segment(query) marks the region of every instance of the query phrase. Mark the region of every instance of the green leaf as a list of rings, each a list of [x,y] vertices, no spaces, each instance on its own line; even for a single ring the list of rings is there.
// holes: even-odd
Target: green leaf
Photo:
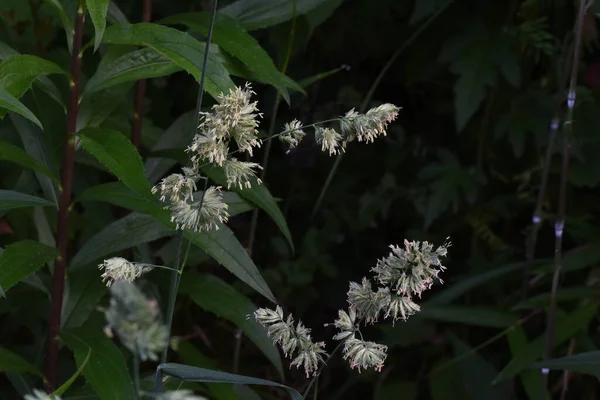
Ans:
[[[106,18],[109,5],[109,0],[86,0],[87,9],[95,29],[94,50],[95,52],[102,41],[102,37],[104,33],[106,26]]]
[[[53,175],[47,167],[31,156],[19,147],[3,141],[0,141],[0,159],[16,163],[24,167],[45,175],[53,180],[57,183],[59,183],[58,179]]]
[[[2,88],[0,88],[0,121],[3,116],[3,109],[14,112],[28,119],[34,123],[43,130],[43,126],[36,116],[23,104],[16,98],[8,92]]]
[[[167,27],[150,23],[139,23],[128,25],[114,25],[107,28],[103,40],[108,43],[127,45],[147,46],[162,54],[193,75],[199,82],[202,74],[201,67],[205,50],[205,45],[186,33]],[[216,60],[214,56],[209,54],[205,86],[207,91],[215,98],[222,92],[227,93],[235,87],[223,65]]]
[[[142,79],[158,77],[168,75],[181,70],[182,68],[174,63],[167,57],[151,48],[146,48],[138,49],[123,55],[106,63],[101,64],[94,74],[86,84],[83,95],[85,96],[95,92],[103,90],[119,84],[136,81]]]
[[[3,347],[0,347],[0,372],[16,371],[17,372],[24,372],[33,374],[43,378],[43,374],[34,366],[24,359],[18,355],[8,350]]]
[[[458,359],[457,363],[461,372],[465,386],[470,393],[472,399],[501,400],[515,398],[511,392],[511,387],[510,383],[506,383],[499,385],[492,385],[492,382],[498,371],[487,361],[475,352],[470,346],[453,336],[452,339],[454,346],[455,355]],[[461,355],[469,353],[466,357],[461,357]]]
[[[77,370],[67,381],[52,393],[53,395],[60,396],[64,394],[72,385],[75,381],[81,374],[88,363],[90,359],[92,352],[90,348],[86,357]]]
[[[519,375],[522,384],[530,400],[549,400],[550,398],[547,392],[546,387],[543,382],[544,378],[538,371],[532,370],[524,370]],[[516,326],[507,333],[507,338],[511,352],[512,357],[517,356],[521,350],[528,345],[527,338],[521,327]]]
[[[164,132],[151,151],[154,152],[175,148],[185,148],[192,140],[194,133],[194,121],[195,111],[189,111],[178,117]],[[165,175],[177,162],[166,158],[150,157],[146,160],[145,167],[146,173],[150,182],[155,183]]]
[[[87,241],[79,250],[72,259],[70,266],[71,271],[76,270],[86,265],[99,261],[104,257],[132,247],[171,235],[174,231],[160,224],[154,217],[137,213],[133,213],[111,223]]]
[[[575,286],[577,287],[561,288],[556,294],[556,300],[558,303],[579,300],[587,298],[592,298],[598,295],[599,291],[595,288],[587,286]],[[514,310],[540,308],[545,308],[550,305],[552,294],[549,292],[543,293],[531,297],[519,303],[513,307]]]
[[[127,18],[123,12],[114,2],[115,1],[110,1],[109,4],[107,14],[107,20],[112,24],[128,24],[129,22]]]
[[[398,398],[398,394],[402,393],[401,400],[416,400],[418,397],[418,392],[419,392],[417,384],[415,382],[405,381],[398,381],[394,382],[390,379],[393,382],[385,383],[377,390],[375,395],[374,400],[388,400]]]
[[[30,55],[15,55],[0,63],[0,88],[2,88],[17,98],[21,97],[31,86],[31,85],[38,77],[49,74],[59,74],[70,75],[54,63],[46,60],[42,58]]]
[[[250,300],[222,280],[212,275],[193,275],[189,274],[181,283],[181,290],[189,295],[192,300],[202,308],[230,321],[243,331],[246,336],[257,346],[276,368],[283,379],[283,368],[279,352],[266,333],[266,329],[252,318],[248,318],[257,308]]]
[[[265,184],[258,184],[256,178],[251,178],[251,187],[246,189],[241,190],[236,187],[234,189],[238,194],[262,209],[270,216],[277,225],[288,242],[293,252],[294,246],[292,236],[284,216]],[[203,171],[209,178],[218,184],[223,186],[227,186],[227,182],[226,177],[222,168],[212,167],[203,167]]]
[[[74,28],[70,17],[66,13],[60,1],[61,0],[44,0],[44,2],[52,6],[58,13],[62,23],[64,30],[66,36],[69,53],[72,53],[72,46],[73,42]]]
[[[286,21],[292,19],[294,12],[294,5],[292,1],[286,0],[239,0],[219,10],[219,13],[226,15],[236,20],[247,30],[251,30],[269,27]],[[295,0],[296,16],[302,15],[308,12],[322,4],[323,0]]]
[[[566,341],[579,331],[586,328],[590,321],[595,315],[597,311],[596,305],[586,305],[578,308],[574,311],[567,315],[561,315],[557,317],[553,346],[554,348]],[[520,350],[497,376],[494,382],[498,382],[512,377],[521,372],[531,364],[541,357],[545,346],[546,335],[543,334],[531,342],[525,347]]]
[[[18,133],[24,148],[27,153],[36,159],[48,169],[55,176],[59,176],[58,168],[50,138],[36,125],[27,119],[15,114],[10,114],[10,118]],[[59,190],[59,185],[45,175],[36,172],[36,177],[44,193],[44,197],[51,202],[58,208]]]
[[[592,375],[600,379],[600,351],[591,351],[572,355],[540,362],[533,365],[532,368],[540,369],[545,368],[553,370],[566,370],[572,372]]]
[[[87,128],[79,133],[84,149],[90,153],[126,185],[130,188],[143,196],[151,196],[151,186],[145,175],[144,170],[143,163],[137,150],[127,138],[119,132],[111,130],[98,128]]]
[[[286,87],[302,92],[302,87],[279,71],[267,53],[253,37],[235,20],[225,15],[217,14],[214,24],[213,35],[213,41],[223,50],[240,60],[253,72],[253,76],[261,82],[270,84],[285,92]],[[206,36],[209,29],[211,17],[210,13],[202,12],[179,14],[165,18],[158,22],[170,25],[181,24]]]
[[[464,386],[461,372],[457,363],[452,362],[446,359],[442,359],[436,363],[429,376],[429,380],[430,398],[433,400],[462,400],[469,399],[469,393]]]
[[[185,231],[185,237],[222,265],[238,278],[247,284],[273,303],[276,303],[274,296],[258,270],[256,266],[246,251],[229,228],[226,225],[220,224],[218,230],[213,229],[207,232],[195,232]]]
[[[31,195],[8,190],[0,190],[0,211],[4,210],[8,210],[17,208],[39,206],[54,206],[54,204],[49,201],[45,199],[34,196]]]
[[[8,291],[12,287],[24,278],[34,273],[47,262],[58,256],[58,250],[53,248],[31,240],[25,240],[11,244],[6,247],[0,255],[0,286],[4,291]]]
[[[63,305],[61,321],[61,329],[70,329],[77,328],[86,323],[100,301],[107,292],[106,287],[100,278],[95,268],[90,271],[83,271],[80,273],[74,273],[70,272],[67,284],[67,288]]]
[[[182,341],[177,343],[177,351],[183,362],[192,366],[214,370],[217,368],[212,361],[198,350],[195,346],[186,341]],[[205,383],[212,396],[217,400],[238,400],[239,398],[235,393],[231,385],[226,385],[215,383]]]
[[[92,353],[89,361],[83,370],[83,374],[89,384],[93,387],[100,399],[113,400],[128,400],[137,398],[126,363],[121,352],[106,336],[99,326],[90,325],[70,331],[62,332],[60,335],[69,349],[74,353],[77,366],[83,365],[89,351]]]
[[[512,313],[500,311],[492,308],[465,306],[443,306],[423,305],[419,314],[421,318],[431,319],[441,321],[460,323],[476,326],[481,326],[499,328],[504,328],[514,325],[518,318]]]
[[[254,385],[263,385],[277,387],[286,390],[292,400],[302,400],[302,396],[294,389],[276,382],[245,376],[212,370],[173,363],[160,364],[158,368],[163,374],[180,379],[186,382],[203,382],[228,383]]]

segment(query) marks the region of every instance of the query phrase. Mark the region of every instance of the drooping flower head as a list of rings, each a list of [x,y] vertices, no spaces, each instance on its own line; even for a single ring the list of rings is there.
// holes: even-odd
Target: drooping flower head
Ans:
[[[169,202],[173,203],[180,202],[184,202],[193,199],[193,192],[197,190],[195,177],[181,174],[172,174],[162,179],[160,183],[152,188],[152,194],[160,193],[160,200],[164,202]]]
[[[161,321],[157,302],[149,299],[133,284],[120,282],[111,286],[110,292],[111,296],[109,309],[104,311],[110,332],[116,333],[122,344],[143,361],[148,360],[156,361],[160,352],[167,346],[168,332],[166,327]]]
[[[388,256],[378,261],[376,266],[372,270],[376,275],[377,280],[383,285],[388,286],[399,295],[406,295],[411,296],[414,294],[420,296],[423,291],[429,289],[432,285],[435,279],[439,280],[438,273],[446,269],[441,262],[441,258],[445,256],[450,243],[447,243],[434,250],[433,245],[427,242],[411,241],[405,240],[403,249],[397,246],[389,246],[392,250]]]
[[[279,136],[279,140],[282,142],[287,143],[289,147],[286,153],[288,153],[293,149],[297,147],[300,142],[306,135],[302,128],[304,128],[302,124],[299,120],[295,119],[292,122],[284,124],[283,132]]]
[[[355,338],[351,338],[346,341],[344,347],[344,359],[349,359],[351,368],[357,368],[359,373],[364,369],[373,368],[380,372],[384,364],[386,357],[387,346],[364,340]]]
[[[190,202],[183,202],[175,203],[170,206],[171,212],[171,221],[176,223],[177,229],[188,229],[196,232],[219,228],[218,224],[227,222],[229,215],[227,211],[228,205],[223,202],[223,198],[220,187],[211,186],[207,188],[203,196]]]
[[[324,362],[323,355],[326,355],[324,342],[313,342],[310,335],[311,330],[303,325],[300,320],[296,325],[291,314],[285,319],[281,306],[277,306],[275,311],[267,308],[259,308],[254,312],[253,317],[264,326],[268,327],[267,334],[273,338],[275,344],[279,344],[282,348],[286,357],[293,358],[290,367],[295,366],[298,368],[303,367],[307,377],[317,372],[320,364]]]
[[[188,390],[181,389],[179,390],[169,391],[161,394],[156,397],[156,400],[207,400],[205,397],[194,395],[192,391]]]
[[[227,181],[227,188],[237,187],[241,190],[251,188],[252,184],[251,182],[255,179],[258,184],[263,183],[260,179],[256,177],[255,169],[263,169],[258,163],[239,161],[235,158],[227,159],[223,164],[223,167]]]
[[[151,268],[147,266],[126,260],[125,258],[119,257],[115,257],[104,260],[103,263],[99,264],[99,269],[105,269],[101,276],[103,281],[109,287],[115,282],[132,282],[139,278],[143,273],[148,272]]]
[[[344,151],[344,149],[340,142],[342,141],[342,136],[337,132],[333,129],[329,128],[316,127],[315,130],[315,136],[317,144],[321,144],[321,149],[323,152],[327,151],[330,156],[333,155],[339,154],[340,151]]]
[[[353,109],[349,111],[341,118],[340,123],[341,130],[347,141],[351,141],[356,137],[359,142],[364,141],[367,143],[372,142],[380,135],[385,136],[388,124],[396,119],[400,107],[387,103],[369,110],[364,114],[358,113]]]

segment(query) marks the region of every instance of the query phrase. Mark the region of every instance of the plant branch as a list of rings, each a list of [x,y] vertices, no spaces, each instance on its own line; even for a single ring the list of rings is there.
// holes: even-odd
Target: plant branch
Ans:
[[[64,283],[68,254],[69,230],[69,211],[71,200],[74,160],[74,135],[76,131],[76,126],[78,110],[79,90],[82,57],[81,48],[85,15],[84,2],[80,0],[77,11],[73,40],[71,60],[71,73],[72,79],[69,83],[69,101],[67,113],[67,131],[65,136],[61,170],[61,191],[59,203],[56,243],[59,250],[59,256],[55,262],[52,287],[52,297],[49,320],[49,328],[48,355],[46,368],[47,388],[48,392],[53,392],[55,388],[58,366],[58,344],[57,336],[60,330],[62,306],[64,290]]]
[[[555,223],[555,267],[553,276],[550,306],[547,317],[546,338],[546,342],[544,356],[546,360],[551,358],[554,341],[555,327],[557,294],[562,266],[562,241],[564,233],[566,208],[566,196],[570,156],[570,140],[573,134],[573,118],[576,95],[576,89],[581,49],[581,42],[584,18],[587,8],[587,0],[580,0],[578,14],[575,27],[575,39],[571,69],[569,88],[567,96],[567,117],[564,124],[564,129],[563,156],[557,216]],[[547,385],[548,377],[548,373],[544,373],[544,380]]]
[[[139,150],[141,143],[142,118],[143,112],[143,101],[146,89],[147,82],[145,78],[137,81],[136,86],[134,104],[134,111],[132,128],[131,139],[134,146]],[[142,22],[150,22],[152,10],[152,0],[144,0],[143,3]]]

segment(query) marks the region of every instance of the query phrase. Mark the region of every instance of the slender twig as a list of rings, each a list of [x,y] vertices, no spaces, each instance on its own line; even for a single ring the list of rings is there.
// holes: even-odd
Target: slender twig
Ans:
[[[570,376],[569,370],[565,370],[563,373],[563,378],[562,382],[561,395],[560,400],[566,400],[566,396],[568,391]],[[576,341],[573,337],[570,341],[569,345],[568,354],[569,356],[573,354],[575,347]]]
[[[387,62],[380,71],[378,75],[369,89],[359,109],[359,112],[364,113],[369,106],[373,97],[383,78],[396,60],[435,19],[454,1],[449,1],[445,6],[441,7],[424,22],[396,51]],[[325,182],[322,187],[319,195],[311,214],[311,220],[314,218],[323,200],[327,190],[330,185],[342,159],[343,153],[337,154],[337,156],[335,161],[330,170]]]
[[[134,104],[134,109],[131,140],[135,147],[139,149],[141,142],[142,119],[143,111],[143,101],[146,89],[146,79],[137,80],[136,86]],[[142,22],[150,22],[152,10],[152,0],[144,0],[143,3]]]
[[[292,18],[290,34],[287,50],[284,59],[281,70],[282,74],[286,73],[292,53],[295,35],[296,25],[296,6],[297,0],[292,0]],[[250,256],[252,255],[253,247],[255,239],[258,222],[259,212],[259,208],[255,208],[252,213],[251,221],[247,245],[247,250]],[[274,133],[281,96],[279,90],[276,90],[275,96],[267,137],[270,138]],[[267,140],[266,143],[262,163],[262,169],[259,177],[261,181],[265,181],[268,162],[273,140]]]
[[[313,378],[306,389],[303,395],[302,399],[306,399],[308,396],[313,386],[325,367],[329,364],[328,363],[336,353],[339,349],[341,349],[345,342],[344,341],[340,341],[340,342],[333,351],[327,358],[323,364],[315,374]]]
[[[82,53],[80,52],[82,40],[85,13],[84,2],[80,0],[77,11],[71,58],[71,73],[72,79],[69,84],[70,89],[67,116],[67,131],[65,136],[61,172],[61,186],[62,190],[60,196],[56,241],[60,256],[56,260],[53,274],[52,295],[49,323],[49,344],[46,374],[47,380],[47,391],[54,392],[58,367],[58,345],[57,336],[60,330],[65,274],[68,254],[69,228],[69,211],[71,196],[74,161],[74,135],[76,131]]]
[[[567,117],[564,124],[563,153],[563,157],[560,186],[557,214],[555,224],[555,268],[552,283],[551,299],[547,317],[546,338],[546,344],[544,354],[546,360],[551,358],[554,341],[557,295],[562,265],[562,240],[565,226],[566,198],[567,185],[570,156],[570,140],[573,134],[573,118],[576,95],[576,89],[581,49],[581,41],[583,26],[583,22],[587,7],[586,0],[580,0],[578,14],[575,26],[575,39],[571,69],[569,88],[567,96]],[[547,370],[544,370],[544,380],[547,386],[548,376]]]
[[[562,119],[564,115],[563,102],[564,93],[568,82],[567,78],[568,76],[566,71],[569,71],[571,60],[569,56],[571,47],[567,45],[566,48],[562,77],[560,80],[557,95],[555,96],[554,115],[550,123],[547,146],[542,167],[541,182],[537,197],[534,211],[532,217],[532,227],[526,243],[526,263],[524,268],[521,295],[522,301],[527,298],[528,289],[530,285],[528,281],[529,275],[534,259],[538,236],[543,220],[543,204],[547,189],[547,185],[550,172],[550,166],[554,149],[555,139],[560,128]]]

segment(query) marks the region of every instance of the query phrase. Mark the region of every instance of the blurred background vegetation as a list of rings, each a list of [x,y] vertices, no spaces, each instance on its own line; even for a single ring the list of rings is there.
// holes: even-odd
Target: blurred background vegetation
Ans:
[[[315,339],[331,337],[332,329],[323,327],[344,305],[349,280],[358,280],[388,252],[388,245],[410,240],[452,241],[443,286],[436,287],[421,300],[422,311],[405,323],[381,323],[367,330],[374,340],[388,345],[391,352],[382,373],[351,371],[343,360],[334,359],[319,380],[319,399],[355,399],[541,399],[542,374],[530,365],[542,358],[553,269],[554,231],[561,172],[562,136],[556,138],[542,209],[544,218],[531,267],[526,269],[527,239],[543,173],[543,158],[549,143],[549,126],[558,105],[565,101],[578,1],[558,0],[473,1],[469,0],[297,0],[297,16],[292,18],[292,1],[272,0],[290,7],[283,16],[274,12],[267,26],[247,27],[280,68],[294,80],[305,84],[306,95],[291,91],[289,104],[282,100],[274,116],[275,88],[253,83],[263,116],[262,135],[271,123],[278,129],[295,117],[307,124],[358,109],[388,102],[402,107],[397,121],[390,126],[387,137],[368,145],[353,144],[339,162],[329,186],[325,184],[337,158],[324,156],[310,139],[289,154],[275,141],[264,180],[287,219],[297,251],[293,254],[275,223],[261,213],[251,255],[279,302],[312,327]],[[559,289],[554,357],[596,350],[598,343],[597,304],[600,251],[599,205],[600,155],[600,46],[595,13],[600,11],[597,1],[585,16],[568,180],[563,272]],[[210,301],[227,305],[232,297],[207,295],[198,301],[183,281],[172,334],[183,339],[176,359],[199,366],[206,359],[224,371],[232,371],[235,347],[242,345],[238,373],[276,380],[280,375],[249,339],[237,336],[235,301],[222,320],[211,311]],[[141,155],[150,159],[160,138],[162,149],[184,149],[181,138],[195,103],[197,86],[190,74],[181,71],[148,80],[144,109]],[[42,56],[68,69],[69,55],[60,19],[47,0],[0,0],[0,39],[20,52]],[[43,291],[31,292],[31,283],[15,287],[8,299],[0,300],[0,344],[34,356],[45,337],[46,305]],[[101,126],[130,132],[134,90],[118,87],[96,98],[90,119],[102,113]],[[124,213],[106,204],[86,203],[73,208],[74,241],[81,244]],[[597,399],[598,380],[587,375],[551,372],[548,394],[554,398]],[[32,224],[31,211],[16,211],[0,219],[1,245],[44,234],[39,224]],[[59,150],[65,119],[60,107],[30,93],[24,99],[56,133],[47,135],[47,146]],[[193,247],[187,264],[219,277],[259,304],[265,301]],[[175,14],[209,9],[209,0],[152,0],[152,22]],[[89,185],[107,181],[83,155],[75,170],[74,197]],[[172,240],[159,240],[132,250],[137,255],[151,254],[171,262]],[[141,21],[142,0],[114,0],[129,22]],[[246,245],[252,213],[243,213],[229,222],[239,240]],[[16,166],[2,163],[0,181],[4,189],[19,184]],[[105,48],[86,55],[83,66],[85,80],[94,74]],[[286,384],[301,389],[308,383],[301,371],[286,369]],[[0,398],[14,398],[16,375],[1,378]],[[0,122],[0,138],[23,137],[9,117]],[[264,398],[284,398],[277,390],[258,389]],[[61,0],[69,15],[74,15],[76,0]],[[86,23],[85,38],[93,38],[93,26]],[[164,276],[157,274],[150,283],[156,288]],[[271,10],[255,8],[257,18]],[[106,301],[98,294],[93,307]],[[219,1],[222,9],[233,1]]]

